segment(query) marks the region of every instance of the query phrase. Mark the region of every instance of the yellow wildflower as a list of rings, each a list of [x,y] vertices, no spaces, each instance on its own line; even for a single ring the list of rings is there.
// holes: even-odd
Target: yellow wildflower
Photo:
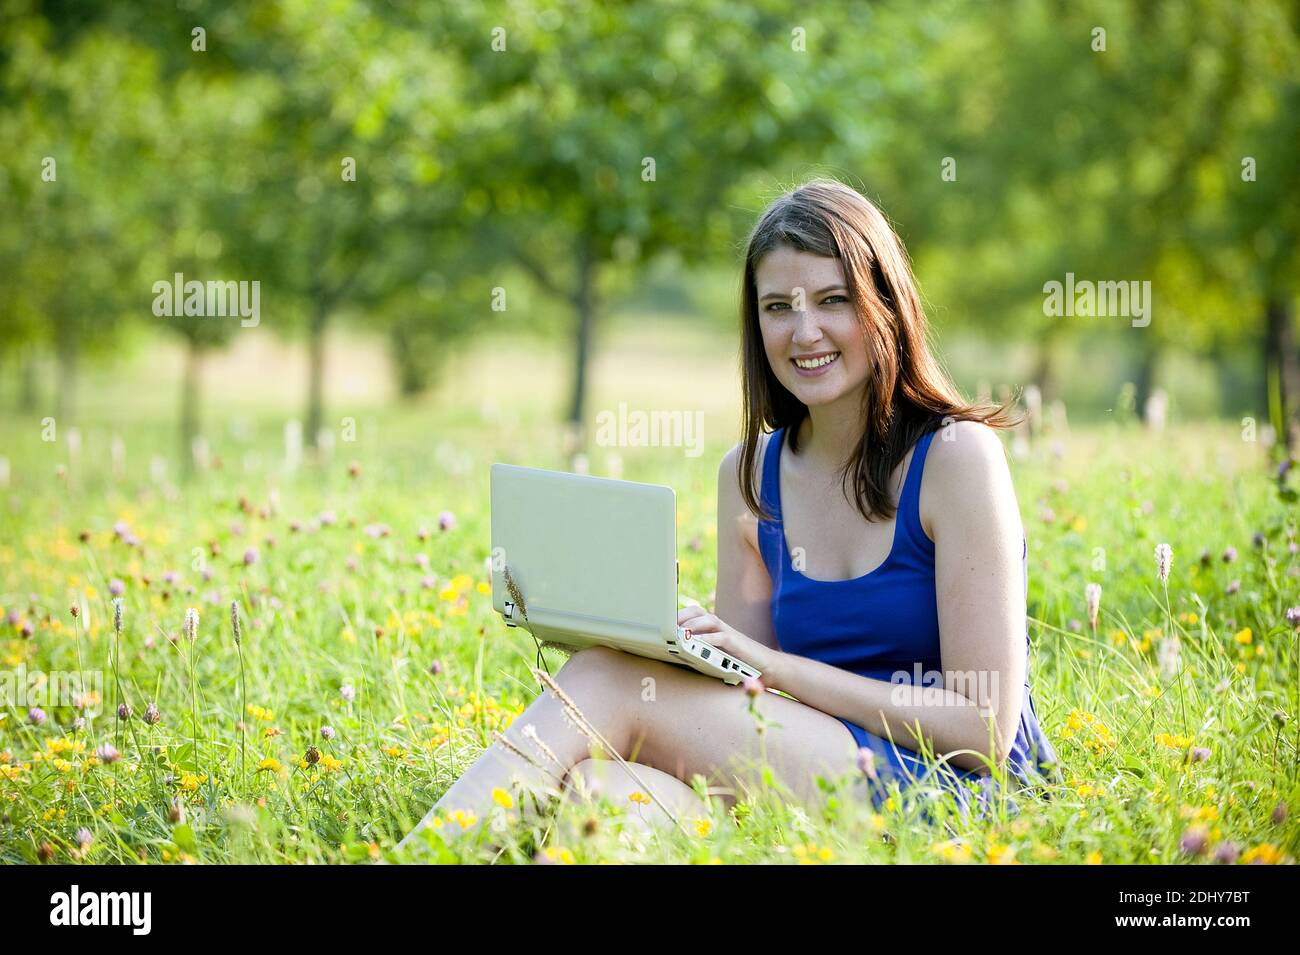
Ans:
[[[1267,864],[1278,864],[1283,857],[1279,849],[1270,843],[1265,843],[1244,851],[1240,861],[1244,864],[1258,863]]]
[[[988,847],[987,860],[990,864],[1014,864],[1016,860],[1014,858],[1014,850],[1005,844],[995,842]]]
[[[556,848],[548,846],[542,850],[542,855],[548,863],[572,865],[574,862],[574,858],[570,850],[566,848]]]
[[[462,809],[456,809],[449,814],[448,819],[449,822],[455,822],[460,825],[463,829],[467,829],[474,825],[477,821],[477,817],[473,812]]]

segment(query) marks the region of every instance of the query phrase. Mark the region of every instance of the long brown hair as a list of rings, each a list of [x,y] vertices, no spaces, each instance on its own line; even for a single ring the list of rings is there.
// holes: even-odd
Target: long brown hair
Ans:
[[[905,249],[887,219],[871,201],[846,184],[820,176],[779,197],[765,210],[749,237],[745,260],[741,309],[742,336],[743,436],[739,460],[740,488],[745,503],[765,521],[774,518],[762,508],[753,466],[758,457],[760,427],[773,431],[783,426],[792,452],[798,452],[798,427],[810,411],[780,383],[769,365],[759,325],[755,270],[762,257],[779,246],[840,259],[866,345],[872,373],[863,397],[864,432],[841,470],[841,485],[853,474],[856,506],[869,522],[876,513],[886,520],[894,515],[888,487],[890,475],[918,438],[946,421],[975,420],[997,429],[1019,426],[1024,417],[1009,410],[1012,401],[1000,406],[967,403],[931,353],[928,326]]]

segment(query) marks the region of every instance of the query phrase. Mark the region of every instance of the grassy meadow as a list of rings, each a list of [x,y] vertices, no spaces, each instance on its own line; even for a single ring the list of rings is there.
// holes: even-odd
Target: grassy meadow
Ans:
[[[362,377],[330,379],[329,419],[339,437],[317,460],[286,445],[285,421],[296,413],[300,369],[277,361],[214,363],[204,371],[205,464],[187,481],[179,477],[171,363],[158,355],[87,374],[73,445],[62,422],[46,442],[40,415],[0,414],[1,453],[9,461],[0,514],[0,666],[13,673],[99,673],[98,691],[73,704],[0,707],[0,861],[114,863],[454,861],[575,862],[1293,863],[1299,849],[1297,752],[1300,745],[1300,653],[1287,610],[1300,604],[1297,516],[1260,444],[1243,440],[1239,423],[1173,424],[1158,434],[1121,419],[1042,436],[1012,457],[1029,549],[1030,676],[1038,716],[1064,763],[1064,781],[1050,801],[1006,794],[988,818],[964,820],[940,806],[928,825],[915,804],[894,798],[878,813],[841,795],[813,813],[769,790],[682,822],[685,831],[650,833],[628,821],[640,804],[564,806],[548,821],[522,825],[515,799],[503,792],[485,837],[393,851],[409,827],[538,693],[531,638],[500,623],[489,598],[488,466],[493,460],[566,469],[558,424],[568,358],[524,343],[486,342],[452,362],[436,395],[405,407],[366,383],[369,351],[340,341],[331,366]],[[634,407],[705,411],[705,453],[693,458],[678,448],[589,448],[589,472],[668,484],[677,490],[682,594],[707,604],[715,587],[715,479],[719,457],[736,441],[739,394],[734,342],[684,327],[667,338],[633,326],[611,334],[598,353],[590,414],[624,400]],[[1102,586],[1098,624],[1091,626],[1084,592],[1089,582]],[[1157,577],[1155,546],[1173,548],[1167,587]],[[185,634],[187,609],[198,611],[193,642]],[[115,634],[113,597],[121,594],[122,630]],[[232,632],[231,602],[239,604],[240,640]],[[552,674],[564,657],[546,651]]]

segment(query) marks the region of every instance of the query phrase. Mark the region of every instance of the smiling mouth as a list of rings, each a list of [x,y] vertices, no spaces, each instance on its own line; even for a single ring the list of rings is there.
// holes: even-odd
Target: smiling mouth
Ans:
[[[838,359],[840,352],[833,352],[831,354],[817,358],[809,359],[791,359],[792,363],[798,367],[808,370],[819,368],[829,364]]]

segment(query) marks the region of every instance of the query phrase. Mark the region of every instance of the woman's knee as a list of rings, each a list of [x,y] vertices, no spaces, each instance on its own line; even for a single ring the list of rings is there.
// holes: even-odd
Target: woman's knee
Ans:
[[[628,693],[634,692],[632,672],[628,663],[631,655],[601,646],[595,646],[577,651],[565,663],[555,677],[555,683],[560,689],[560,702],[568,714],[568,721],[590,738],[589,728],[594,728],[599,739],[591,739],[592,753],[612,747],[625,756],[629,723]],[[577,713],[568,713],[576,707]]]
[[[556,676],[556,682],[567,689],[572,685],[582,685],[592,683],[599,685],[605,683],[621,662],[620,658],[625,657],[625,653],[603,646],[598,645],[580,649],[573,653],[565,662]]]
[[[602,646],[593,646],[576,651],[565,663],[555,677],[556,683],[579,704],[596,706],[608,702],[616,709],[626,704],[626,695],[634,690],[633,665],[639,658],[627,653]]]

